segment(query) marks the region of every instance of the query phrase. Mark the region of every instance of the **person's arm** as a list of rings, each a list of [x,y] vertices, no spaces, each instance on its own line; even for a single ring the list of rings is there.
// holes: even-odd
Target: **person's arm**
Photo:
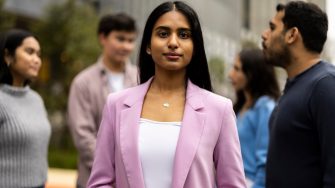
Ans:
[[[321,151],[321,155],[323,175],[323,188],[334,188],[335,186],[335,131],[335,76],[327,76],[319,81],[314,88],[311,99],[310,104],[310,109],[314,122],[317,126],[318,133]]]
[[[273,109],[275,104],[271,101],[264,101],[264,103],[256,107],[255,116],[256,116],[255,129],[256,136],[256,140],[255,144],[256,144],[255,150],[256,162],[256,174],[253,186],[251,187],[256,188],[264,188],[265,186],[265,168],[267,155],[269,139],[269,127],[268,122]]]
[[[67,115],[68,125],[70,128],[74,143],[78,151],[79,156],[81,160],[87,168],[87,169],[91,169],[93,161],[93,156],[96,143],[96,136],[97,132],[95,123],[94,118],[92,112],[92,105],[90,101],[90,97],[88,96],[89,92],[86,83],[80,82],[76,80],[72,83],[71,87],[68,102],[68,110]]]
[[[222,121],[220,133],[218,141],[215,147],[214,156],[214,162],[216,170],[216,177],[217,187],[220,188],[230,187],[231,188],[246,188],[245,179],[241,154],[240,144],[237,131],[235,114],[234,114],[231,101],[223,104],[225,108],[222,115]]]
[[[92,170],[88,181],[87,188],[110,188],[115,187],[115,129],[114,121],[115,119],[115,112],[112,107],[112,103],[109,103],[109,97],[103,112],[102,121],[98,133],[97,142],[94,160]]]

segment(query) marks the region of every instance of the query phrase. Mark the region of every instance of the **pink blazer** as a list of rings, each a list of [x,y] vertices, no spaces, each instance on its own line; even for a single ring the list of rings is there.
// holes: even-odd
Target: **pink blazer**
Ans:
[[[172,188],[246,188],[245,180],[238,136],[236,126],[235,117],[230,100],[200,88],[188,81],[185,109],[175,155],[172,179]],[[117,93],[110,94],[105,107],[101,124],[98,134],[95,156],[91,174],[89,179],[88,186],[90,188],[102,187],[107,188],[111,187],[118,188],[145,188],[145,186],[138,149],[138,136],[140,116],[144,98],[150,85],[152,79],[143,84]]]

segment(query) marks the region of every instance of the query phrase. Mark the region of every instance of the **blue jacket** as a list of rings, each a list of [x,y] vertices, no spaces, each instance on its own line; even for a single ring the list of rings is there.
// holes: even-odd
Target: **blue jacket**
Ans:
[[[256,101],[255,105],[243,113],[237,115],[237,120],[238,132],[241,145],[242,156],[243,160],[245,173],[246,177],[254,182],[253,188],[265,188],[265,165],[266,161],[268,144],[269,140],[269,131],[268,124],[269,118],[275,105],[275,101],[267,96],[262,96]]]

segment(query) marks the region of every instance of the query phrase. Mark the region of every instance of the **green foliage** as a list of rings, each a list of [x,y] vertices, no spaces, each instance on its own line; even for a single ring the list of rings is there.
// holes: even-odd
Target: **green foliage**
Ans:
[[[13,27],[15,23],[16,17],[13,15],[4,11],[3,8],[5,1],[6,0],[0,0],[0,32],[5,31],[9,29],[13,28]]]
[[[63,4],[56,4],[49,7],[46,12],[45,20],[34,25],[33,29],[39,38],[42,45],[43,55],[50,59],[52,66],[51,79],[61,80],[68,79],[72,79],[73,75],[83,68],[95,61],[99,52],[99,48],[97,40],[96,29],[98,18],[93,9],[89,6],[85,4],[75,4],[75,0],[69,0]]]
[[[208,60],[210,74],[211,75],[211,79],[214,91],[215,92],[219,94],[222,94],[221,88],[222,88],[225,77],[225,64],[223,59],[219,57],[213,57]]]
[[[213,82],[220,82],[220,83],[224,81],[225,66],[224,61],[222,58],[218,57],[214,57],[209,60],[209,70],[211,74],[212,83]]]
[[[49,166],[52,167],[70,169],[76,169],[77,165],[77,155],[76,150],[66,150],[61,148],[50,147],[49,150],[48,154],[48,158]]]
[[[73,144],[71,135],[70,134],[69,129],[66,127],[61,127],[57,128],[54,128],[52,134],[49,146],[48,158],[49,166],[52,167],[60,168],[75,169],[77,166],[77,151]]]
[[[76,4],[74,0],[69,0],[63,4],[56,4],[52,5],[46,10],[45,19],[32,26],[34,33],[38,36],[40,41],[45,65],[44,70],[47,76],[39,82],[36,88],[42,95],[45,100],[49,112],[59,111],[57,110],[66,111],[67,96],[71,81],[76,74],[85,67],[95,61],[99,53],[99,46],[97,41],[96,28],[98,21],[98,17],[90,6],[83,4]]]
[[[68,168],[76,168],[76,151],[73,145],[70,134],[65,122],[65,116],[67,105],[68,95],[71,82],[75,75],[84,68],[96,61],[100,51],[100,48],[97,39],[96,29],[98,22],[98,17],[92,7],[86,4],[79,4],[74,0],[69,0],[62,4],[57,3],[52,5],[46,9],[42,20],[31,25],[31,29],[38,38],[41,45],[43,64],[39,79],[35,82],[33,87],[41,94],[49,114],[50,120],[53,127],[53,133],[50,141],[49,154],[49,163],[51,167]]]
[[[31,28],[38,37],[41,44],[42,51],[45,67],[42,68],[42,74],[47,75],[41,79],[36,88],[40,92],[44,99],[49,112],[59,111],[57,110],[66,111],[67,97],[71,81],[76,74],[85,67],[95,61],[99,53],[99,46],[97,41],[96,28],[98,21],[98,17],[92,8],[85,4],[77,5],[74,0],[69,0],[63,4],[54,4],[47,8],[45,12],[44,20],[35,24]]]

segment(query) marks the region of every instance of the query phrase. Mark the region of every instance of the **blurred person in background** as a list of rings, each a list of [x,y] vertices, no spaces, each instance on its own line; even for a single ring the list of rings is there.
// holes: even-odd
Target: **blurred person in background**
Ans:
[[[299,1],[291,1],[284,5],[280,3],[277,7],[277,14],[269,21],[269,29],[265,30],[262,35],[263,43],[263,51],[265,56],[269,63],[284,68],[287,73],[288,77],[283,94],[279,100],[272,114],[269,122],[270,128],[270,138],[266,170],[266,188],[335,188],[335,82],[335,67],[321,59],[321,55],[324,44],[327,38],[328,20],[326,13],[320,9],[316,4]]]
[[[229,73],[229,77],[236,92],[236,101],[234,105],[234,110],[237,115],[237,125],[240,142],[245,173],[248,187],[257,188],[265,188],[265,168],[269,137],[268,124],[269,118],[277,100],[280,95],[280,91],[273,66],[266,64],[262,50],[258,49],[243,49],[236,57],[233,67]]]
[[[101,120],[102,112],[108,94],[119,91],[125,88],[137,85],[137,68],[129,62],[129,57],[134,48],[137,35],[135,20],[128,15],[121,13],[118,14],[106,15],[100,19],[97,32],[102,49],[102,53],[97,62],[79,73],[72,82],[68,101],[68,125],[70,128],[74,142],[79,154],[78,169],[78,176],[77,187],[81,188],[85,187],[90,174],[96,142],[96,138]]]
[[[51,132],[51,128],[43,101],[39,94],[38,94],[29,87],[29,83],[37,77],[42,63],[40,58],[41,52],[40,45],[36,37],[27,31],[16,29],[12,29],[5,33],[0,40],[0,135],[0,187],[6,188],[13,187],[43,188],[47,180],[47,176],[48,164],[47,159],[48,145]]]
[[[90,188],[102,187],[133,188],[222,188],[227,187],[245,188],[245,180],[235,119],[231,101],[226,98],[212,93],[210,78],[201,29],[197,14],[192,8],[180,1],[163,3],[154,9],[148,19],[144,29],[139,58],[140,85],[120,92],[109,95],[98,135],[97,147],[91,175],[88,184]]]

